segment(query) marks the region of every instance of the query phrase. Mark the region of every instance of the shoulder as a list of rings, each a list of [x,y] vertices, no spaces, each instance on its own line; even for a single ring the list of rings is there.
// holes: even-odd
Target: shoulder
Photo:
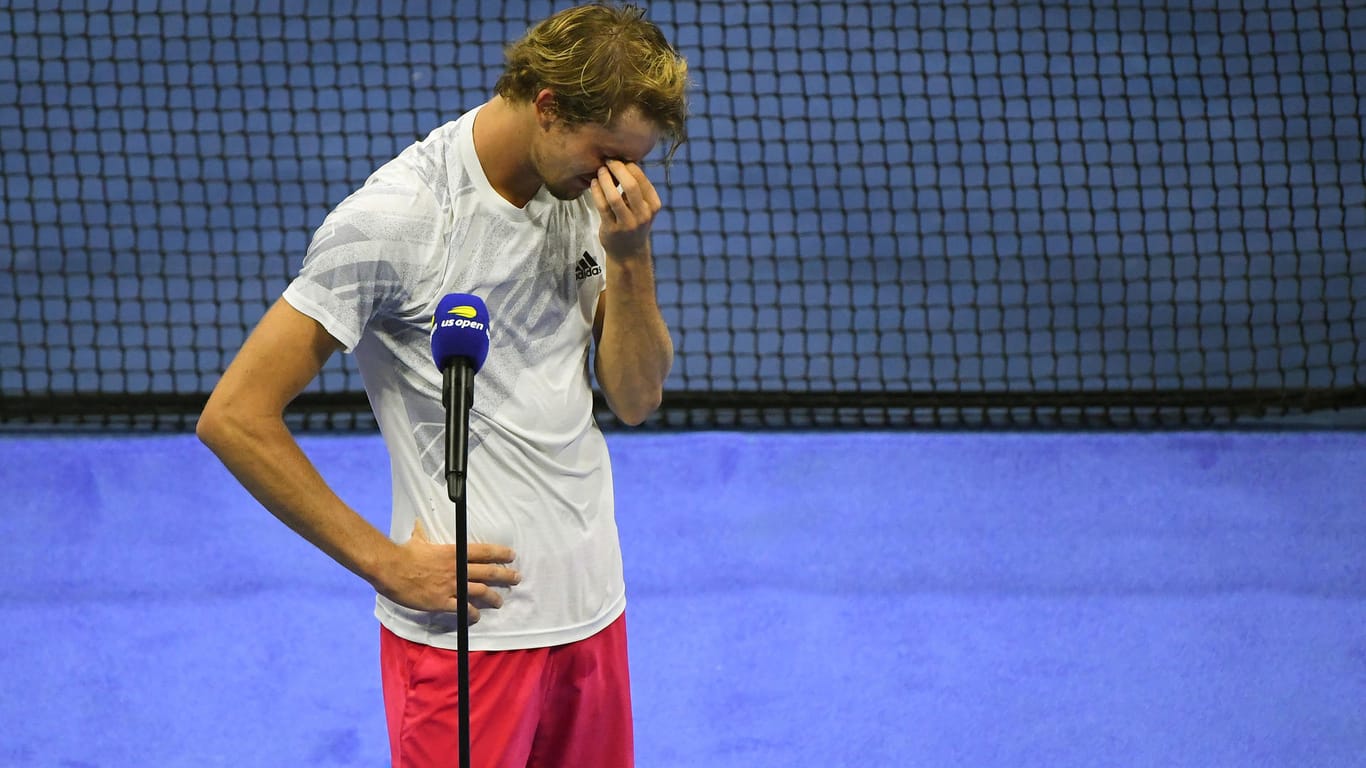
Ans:
[[[436,242],[445,219],[441,190],[434,183],[435,171],[430,164],[418,161],[424,153],[413,149],[421,145],[413,145],[392,160],[377,168],[358,189],[334,207],[324,223],[324,228],[336,233],[346,233],[348,240],[420,242]]]

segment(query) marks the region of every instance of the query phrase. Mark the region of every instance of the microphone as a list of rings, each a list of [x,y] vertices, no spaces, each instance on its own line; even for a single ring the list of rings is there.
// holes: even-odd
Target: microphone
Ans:
[[[448,294],[439,302],[432,321],[431,346],[434,361],[443,374],[443,400],[446,416],[445,452],[448,495],[455,504],[456,596],[458,609],[457,638],[458,759],[460,768],[471,766],[470,728],[470,691],[468,657],[468,543],[465,487],[468,453],[469,413],[473,403],[473,375],[483,366],[489,349],[488,312],[483,300],[473,294]]]
[[[443,399],[446,415],[446,475],[449,494],[453,500],[463,497],[467,467],[468,449],[469,411],[473,402],[473,378],[485,361],[489,349],[488,312],[483,299],[471,294],[452,293],[441,299],[433,317],[431,335],[432,355],[438,369],[443,372]]]

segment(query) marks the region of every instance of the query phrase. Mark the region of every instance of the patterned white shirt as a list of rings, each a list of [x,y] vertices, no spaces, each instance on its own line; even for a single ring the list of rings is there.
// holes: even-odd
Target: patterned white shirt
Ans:
[[[484,299],[490,314],[490,352],[474,382],[467,494],[469,539],[512,546],[523,582],[505,590],[502,608],[481,611],[481,620],[469,629],[472,650],[501,650],[555,645],[587,638],[612,622],[626,607],[607,445],[593,418],[588,364],[594,314],[606,279],[596,211],[589,196],[561,202],[543,189],[523,208],[516,208],[493,190],[478,161],[471,136],[478,108],[437,129],[376,171],[362,187],[338,205],[317,230],[300,272],[283,294],[290,305],[316,320],[354,356],[390,456],[393,493],[390,537],[405,542],[419,518],[434,542],[454,543],[454,503],[449,500],[444,477],[442,378],[430,355],[430,323],[435,306],[448,292],[472,293]],[[392,632],[407,639],[444,648],[456,648],[456,614],[414,612],[377,595],[376,616]]]

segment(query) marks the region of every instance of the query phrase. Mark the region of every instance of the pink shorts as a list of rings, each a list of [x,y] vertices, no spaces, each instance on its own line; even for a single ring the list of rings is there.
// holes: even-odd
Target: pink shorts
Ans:
[[[512,651],[471,652],[469,656],[470,682],[471,768],[552,768],[556,767],[633,768],[633,736],[624,614],[597,635],[569,645]],[[383,693],[394,768],[421,768],[458,766],[457,652],[410,642],[381,627],[380,651]]]

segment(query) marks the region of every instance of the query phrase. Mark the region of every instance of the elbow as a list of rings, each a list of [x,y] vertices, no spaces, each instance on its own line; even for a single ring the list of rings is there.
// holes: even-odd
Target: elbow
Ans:
[[[597,378],[610,409],[617,420],[628,426],[638,426],[659,409],[662,404],[665,382],[672,366],[673,353],[672,346],[666,336],[661,360],[654,366],[639,365],[626,367],[605,365],[602,356],[597,357]]]
[[[222,398],[211,395],[201,412],[195,426],[195,433],[200,442],[220,457],[235,444],[253,439],[249,429],[249,425],[236,410],[227,406]]]
[[[639,426],[651,415],[656,412],[662,403],[662,390],[655,390],[647,395],[643,394],[633,398],[628,402],[608,401],[613,413],[619,421],[628,426]]]
[[[215,407],[214,403],[211,399],[201,411],[195,426],[195,434],[202,444],[216,452],[216,447],[222,443],[224,434],[226,430],[225,419],[219,408]]]

